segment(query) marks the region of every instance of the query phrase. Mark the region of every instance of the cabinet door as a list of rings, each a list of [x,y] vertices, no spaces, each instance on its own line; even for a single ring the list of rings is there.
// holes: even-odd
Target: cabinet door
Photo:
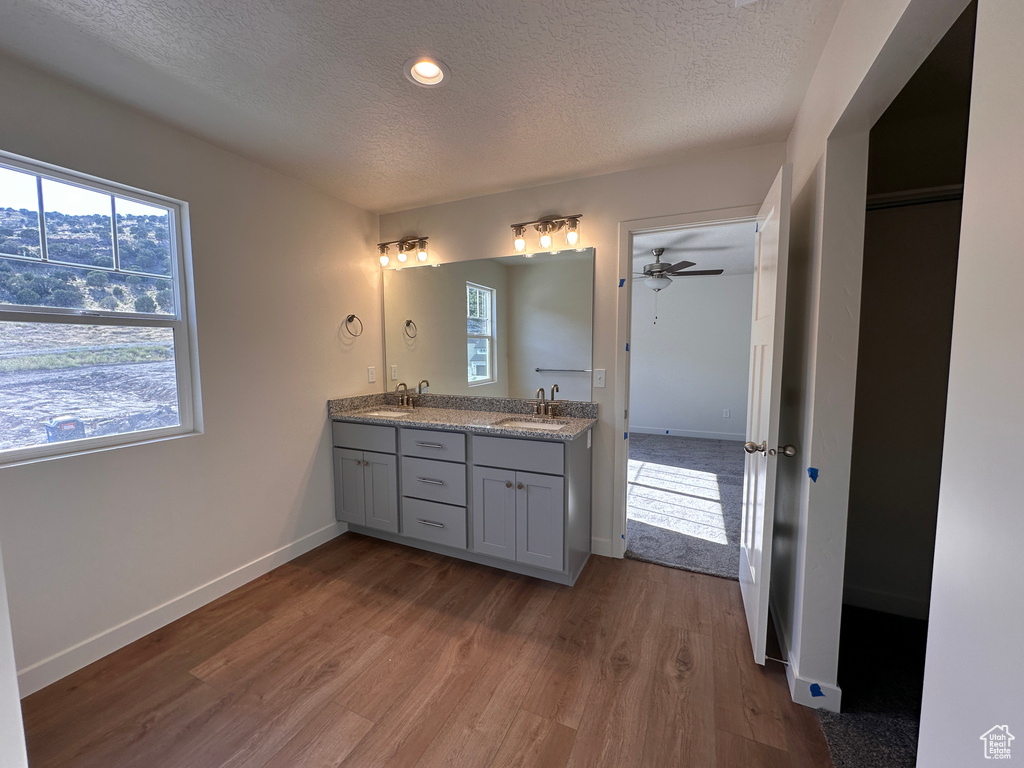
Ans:
[[[473,551],[510,560],[516,560],[516,504],[515,473],[509,470],[473,467],[472,471],[473,491]]]
[[[565,523],[564,504],[564,479],[559,477],[516,472],[516,561],[553,570],[563,570],[564,530]]]
[[[398,533],[397,459],[394,455],[363,452],[363,471],[365,494],[366,526]]]
[[[366,524],[365,506],[363,452],[340,448],[334,448],[334,466],[336,518],[340,521],[362,525]]]

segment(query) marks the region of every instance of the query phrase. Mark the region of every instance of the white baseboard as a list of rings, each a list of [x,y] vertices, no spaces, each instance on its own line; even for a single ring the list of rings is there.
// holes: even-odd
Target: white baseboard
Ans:
[[[20,694],[23,698],[162,627],[347,531],[347,525],[334,523],[320,529],[137,616],[23,669],[18,672]]]
[[[592,554],[610,557],[615,557],[610,540],[606,539],[592,538],[591,547]]]
[[[854,586],[848,583],[844,585],[843,602],[854,606],[917,619],[927,619],[929,614],[929,601],[925,599],[892,593],[885,591]]]
[[[838,686],[800,677],[799,673],[794,664],[791,651],[792,645],[787,629],[777,618],[780,614],[777,609],[774,597],[769,594],[770,612],[783,657],[786,661],[786,673],[792,701],[804,706],[836,712],[840,712],[841,700],[841,690]]]
[[[665,435],[712,439],[740,441],[744,441],[745,437],[745,433],[738,433],[712,432],[699,431],[636,426],[630,425],[629,432],[636,433],[658,435]]]

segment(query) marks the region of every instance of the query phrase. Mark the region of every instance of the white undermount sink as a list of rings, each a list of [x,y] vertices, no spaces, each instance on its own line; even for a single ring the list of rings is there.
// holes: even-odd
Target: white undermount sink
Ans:
[[[366,417],[393,418],[399,418],[407,416],[411,411],[382,409],[362,413],[358,415]]]
[[[498,422],[494,426],[503,428],[532,430],[555,431],[561,430],[565,425],[565,423],[556,421],[525,418],[510,418]]]

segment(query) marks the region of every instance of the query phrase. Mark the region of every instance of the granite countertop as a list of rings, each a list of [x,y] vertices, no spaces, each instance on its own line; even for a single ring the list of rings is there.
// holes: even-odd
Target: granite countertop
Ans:
[[[505,412],[427,407],[408,409],[387,404],[348,408],[334,407],[329,403],[329,413],[332,420],[394,426],[463,430],[483,435],[520,437],[568,442],[578,438],[597,423],[597,419],[572,417],[539,418],[529,414],[520,414]],[[533,422],[543,425],[560,425],[557,430],[535,428],[519,425],[506,427],[500,423],[511,419],[524,422]],[[368,414],[382,412],[373,416]]]

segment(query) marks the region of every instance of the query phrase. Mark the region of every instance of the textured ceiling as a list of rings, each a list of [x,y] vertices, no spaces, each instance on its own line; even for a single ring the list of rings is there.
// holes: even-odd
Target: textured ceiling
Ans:
[[[755,252],[755,226],[752,221],[695,228],[689,228],[634,235],[633,246],[633,272],[641,272],[644,265],[654,262],[653,249],[659,247],[666,249],[660,260],[670,264],[685,260],[695,262],[694,270],[707,269],[725,269],[724,275],[752,274],[754,270]],[[710,276],[706,278],[698,277],[693,280],[714,279]]]
[[[675,160],[699,147],[722,148],[785,140],[842,0],[763,0],[741,8],[727,0],[6,0],[0,6],[0,50],[167,120],[227,148],[293,174],[363,208],[381,212]],[[432,54],[451,67],[450,83],[429,90],[406,81],[401,65],[413,55]]]

